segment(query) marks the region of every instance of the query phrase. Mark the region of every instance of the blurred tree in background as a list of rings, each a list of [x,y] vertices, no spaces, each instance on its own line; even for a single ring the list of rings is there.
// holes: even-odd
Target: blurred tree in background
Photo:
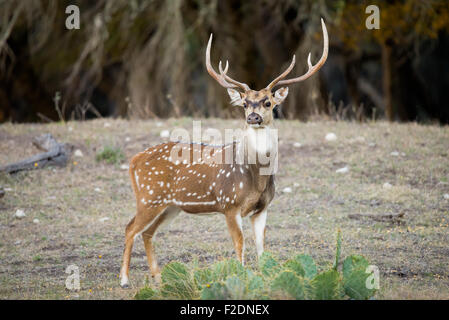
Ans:
[[[307,71],[307,52],[312,51],[312,62],[316,61],[323,51],[320,18],[324,17],[329,30],[330,50],[328,61],[319,73],[307,81],[294,85],[285,104],[277,110],[277,116],[305,120],[318,115],[362,119],[384,116],[390,120],[409,120],[449,122],[448,94],[449,76],[448,50],[449,46],[449,2],[434,0],[425,1],[413,0],[394,1],[294,0],[221,1],[217,0],[113,0],[83,1],[32,0],[24,1],[0,0],[0,121],[30,121],[92,117],[99,115],[144,118],[190,115],[197,116],[234,117],[242,111],[229,105],[226,91],[210,78],[204,67],[205,49],[210,32],[214,33],[212,52],[213,63],[217,66],[219,60],[229,60],[231,76],[257,89],[263,88],[289,64],[292,55],[296,54],[297,62],[291,76]],[[81,29],[67,30],[65,8],[71,4],[79,5],[81,15]],[[365,7],[375,3],[380,9],[380,30],[367,30]]]

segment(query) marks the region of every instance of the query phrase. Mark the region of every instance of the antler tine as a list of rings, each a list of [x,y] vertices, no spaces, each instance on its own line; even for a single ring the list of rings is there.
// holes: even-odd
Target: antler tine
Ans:
[[[323,33],[323,42],[324,42],[322,55],[319,61],[314,65],[312,65],[311,60],[311,53],[309,53],[307,61],[308,65],[308,71],[304,75],[294,78],[285,80],[281,80],[278,82],[273,84],[271,88],[277,85],[286,85],[298,82],[305,80],[311,76],[321,68],[324,64],[327,59],[329,50],[328,37],[327,29],[323,19],[321,18],[322,29]]]
[[[292,61],[288,68],[280,75],[271,82],[266,88],[271,90],[278,82],[289,74],[293,68],[295,64],[295,55],[293,55]]]
[[[226,81],[236,85],[243,89],[245,91],[249,91],[250,89],[250,88],[247,84],[239,82],[231,78],[226,74],[229,66],[228,61],[226,61],[226,66],[224,72],[222,69],[221,64],[221,60],[219,64],[219,69],[221,76],[225,78]]]
[[[226,75],[229,66],[228,61],[224,72],[220,75],[216,73],[211,64],[210,53],[213,34],[211,34],[208,43],[206,51],[206,67],[209,74],[221,85],[226,88],[232,88],[239,87],[245,91],[251,90],[247,84],[241,83],[233,79]]]
[[[219,64],[219,71],[222,77],[226,77],[225,76],[228,70],[229,64],[227,59],[225,69],[223,72],[222,67],[222,62],[220,59]]]
[[[211,64],[210,53],[213,36],[212,32],[211,34],[208,43],[206,51],[206,67],[208,72],[211,76],[213,78],[222,86],[226,88],[232,88],[236,87],[236,85],[226,82],[223,77],[216,73]]]

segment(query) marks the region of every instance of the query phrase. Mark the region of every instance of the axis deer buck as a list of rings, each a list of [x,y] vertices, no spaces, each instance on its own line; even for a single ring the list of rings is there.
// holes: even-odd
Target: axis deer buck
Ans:
[[[242,231],[242,218],[249,216],[251,223],[258,256],[262,254],[264,247],[265,227],[267,215],[267,208],[273,198],[275,190],[273,171],[262,175],[261,170],[267,166],[260,161],[259,155],[270,155],[270,159],[277,158],[277,135],[273,135],[273,108],[284,101],[288,93],[288,87],[282,87],[274,91],[275,86],[288,85],[302,81],[310,77],[322,67],[328,57],[328,35],[324,21],[321,19],[324,44],[323,54],[317,64],[312,65],[310,53],[308,57],[308,71],[302,76],[284,80],[295,65],[295,55],[286,70],[276,78],[264,89],[257,91],[251,90],[247,84],[236,81],[227,75],[229,65],[227,61],[224,71],[220,60],[218,74],[211,65],[210,54],[212,39],[211,33],[206,50],[206,65],[208,73],[222,86],[227,89],[232,105],[244,107],[246,120],[243,132],[243,141],[218,146],[196,143],[174,142],[163,143],[140,152],[131,159],[129,171],[137,203],[137,213],[127,225],[125,233],[125,246],[120,276],[120,286],[129,287],[128,277],[131,254],[134,241],[138,235],[142,235],[151,273],[158,283],[160,279],[160,271],[155,257],[152,239],[159,227],[173,219],[182,211],[193,214],[220,213],[224,215],[235,249],[238,260],[244,264],[244,239]],[[183,161],[175,159],[182,151],[186,156]]]

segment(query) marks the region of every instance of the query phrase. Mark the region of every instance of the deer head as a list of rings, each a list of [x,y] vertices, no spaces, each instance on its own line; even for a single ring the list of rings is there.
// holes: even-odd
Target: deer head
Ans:
[[[323,66],[328,56],[328,36],[326,27],[322,18],[321,20],[323,35],[324,46],[322,55],[319,61],[313,66],[311,62],[311,54],[308,55],[308,70],[304,75],[294,78],[282,80],[288,75],[295,65],[295,56],[294,54],[290,66],[262,90],[251,90],[247,84],[236,81],[227,75],[229,64],[227,60],[224,71],[220,60],[219,65],[219,75],[211,65],[210,54],[212,39],[212,33],[210,36],[206,51],[206,65],[208,73],[222,86],[226,88],[231,99],[231,105],[244,107],[247,127],[260,128],[271,125],[273,118],[273,109],[284,101],[288,94],[288,87],[282,87],[273,92],[273,90],[276,86],[287,85],[305,80],[311,76]]]

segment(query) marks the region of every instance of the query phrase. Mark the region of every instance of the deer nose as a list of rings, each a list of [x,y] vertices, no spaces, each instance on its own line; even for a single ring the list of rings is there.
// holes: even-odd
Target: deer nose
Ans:
[[[261,116],[258,114],[254,112],[247,117],[247,123],[250,124],[261,124],[263,120]]]

